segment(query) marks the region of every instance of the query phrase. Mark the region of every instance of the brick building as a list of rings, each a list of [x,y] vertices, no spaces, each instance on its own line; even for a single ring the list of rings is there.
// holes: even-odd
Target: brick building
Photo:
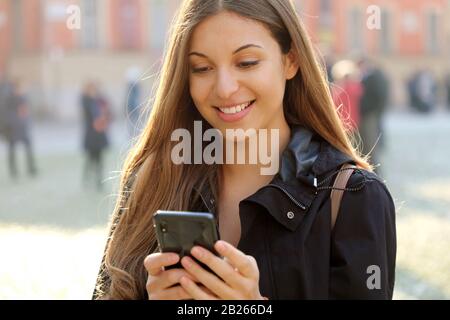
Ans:
[[[362,55],[369,55],[383,67],[391,79],[393,104],[401,106],[407,104],[407,97],[404,82],[417,68],[426,68],[432,71],[436,77],[437,81],[442,81],[446,73],[450,73],[450,23],[448,19],[450,12],[450,0],[305,0],[297,2],[300,14],[308,28],[313,38],[323,53],[337,58],[356,58]],[[379,15],[378,21],[373,20]]]
[[[73,119],[78,113],[78,96],[83,82],[92,78],[99,80],[117,111],[122,110],[126,97],[125,76],[130,67],[138,67],[147,79],[142,82],[150,94],[152,76],[157,70],[159,59],[163,49],[167,28],[181,0],[0,0],[0,70],[12,76],[24,79],[29,90],[36,112],[62,119]],[[446,72],[450,72],[450,23],[445,17],[450,15],[450,0],[294,0],[300,16],[321,52],[336,58],[356,58],[363,54],[372,56],[387,72],[393,84],[393,104],[402,106],[407,102],[403,83],[417,67],[430,68],[440,80]],[[80,20],[74,19],[79,12]],[[373,20],[379,14],[379,21]],[[379,28],[373,27],[379,22]]]
[[[79,94],[83,83],[89,79],[98,80],[118,113],[122,112],[127,95],[126,88],[126,73],[131,68],[138,68],[146,80],[142,83],[150,94],[151,77],[157,70],[157,63],[163,50],[166,31],[174,12],[178,6],[179,0],[0,0],[0,69],[10,75],[24,80],[37,113],[61,119],[72,119],[78,115]]]

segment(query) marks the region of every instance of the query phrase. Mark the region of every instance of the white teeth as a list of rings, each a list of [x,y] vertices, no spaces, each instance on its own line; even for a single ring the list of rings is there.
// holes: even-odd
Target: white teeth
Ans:
[[[226,108],[219,108],[223,113],[228,114],[233,114],[238,113],[242,111],[248,107],[251,103],[252,102],[248,102],[246,103],[232,107]]]

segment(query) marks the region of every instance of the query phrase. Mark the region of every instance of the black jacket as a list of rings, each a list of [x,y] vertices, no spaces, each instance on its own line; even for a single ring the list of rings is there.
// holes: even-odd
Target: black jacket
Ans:
[[[282,155],[279,172],[269,185],[262,188],[239,204],[241,227],[241,237],[237,248],[256,259],[260,273],[260,290],[262,295],[274,299],[392,299],[395,273],[396,245],[395,208],[390,194],[386,187],[374,173],[357,169],[351,176],[342,200],[339,214],[333,232],[331,228],[331,209],[330,192],[336,175],[343,164],[353,162],[350,158],[306,129],[298,127],[292,130],[291,141]],[[215,202],[208,187],[197,190],[201,196],[201,203],[195,209],[216,213]],[[373,266],[379,267],[379,272],[374,274]],[[379,284],[374,280],[374,276],[379,276]]]
[[[238,246],[240,250],[256,259],[260,272],[260,290],[262,295],[274,299],[392,299],[395,274],[396,246],[395,208],[390,194],[383,182],[373,173],[358,169],[352,174],[343,197],[338,217],[333,232],[331,228],[331,207],[330,194],[334,179],[340,167],[345,163],[353,163],[350,158],[307,130],[299,127],[292,131],[291,140],[287,148],[283,153],[279,172],[271,183],[240,202],[241,239]],[[205,211],[216,212],[215,201],[208,189],[204,188],[201,192]],[[373,287],[375,274],[372,266],[379,267],[380,284],[379,289]]]

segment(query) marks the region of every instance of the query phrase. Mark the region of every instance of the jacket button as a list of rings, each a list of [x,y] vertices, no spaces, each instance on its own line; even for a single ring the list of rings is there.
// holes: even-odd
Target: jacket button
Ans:
[[[293,219],[295,215],[294,214],[292,211],[290,211],[287,213],[287,217],[290,219]]]

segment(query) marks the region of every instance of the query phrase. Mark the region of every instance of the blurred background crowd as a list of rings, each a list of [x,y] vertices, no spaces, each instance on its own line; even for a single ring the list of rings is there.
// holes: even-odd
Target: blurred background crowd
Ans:
[[[160,66],[168,28],[181,0],[0,0],[0,249],[4,263],[0,267],[0,298],[90,299],[106,238],[106,225],[114,205],[121,162],[148,115],[155,79]],[[395,299],[450,299],[450,176],[450,19],[450,0],[294,0],[299,15],[323,59],[335,103],[344,122],[358,139],[360,149],[371,157],[372,162],[391,190],[397,207],[398,249]]]

